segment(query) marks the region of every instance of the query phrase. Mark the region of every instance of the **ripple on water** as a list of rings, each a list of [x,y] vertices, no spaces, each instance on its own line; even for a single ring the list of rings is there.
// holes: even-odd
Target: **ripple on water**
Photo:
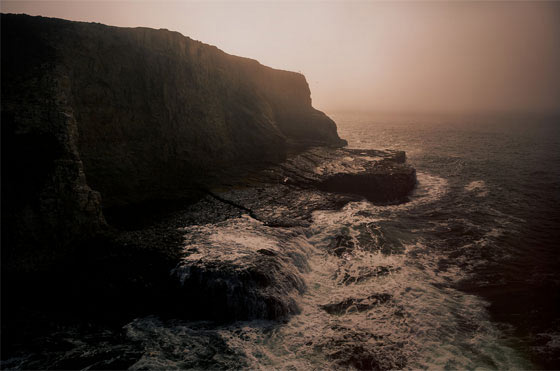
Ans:
[[[302,311],[284,323],[260,321],[237,322],[221,325],[164,322],[153,318],[141,319],[130,325],[133,337],[150,338],[143,358],[135,368],[149,367],[164,364],[167,357],[172,357],[171,365],[178,366],[175,353],[186,350],[196,355],[199,363],[183,363],[179,365],[226,367],[233,365],[258,369],[359,368],[399,369],[440,368],[492,368],[507,369],[532,367],[503,341],[503,335],[489,319],[486,302],[480,298],[454,289],[452,285],[468,273],[458,264],[440,265],[448,251],[438,250],[436,241],[424,238],[425,229],[440,230],[439,238],[446,239],[445,229],[454,228],[453,221],[441,221],[448,225],[420,224],[411,232],[399,219],[420,207],[426,207],[445,196],[450,191],[446,179],[425,173],[418,173],[419,184],[409,203],[400,205],[375,206],[366,201],[349,203],[339,211],[317,211],[309,228],[297,230],[297,238],[304,242],[309,269],[303,275],[307,289],[297,300]],[[223,229],[212,227],[209,240],[220,245],[250,245],[256,249],[262,243],[268,249],[281,249],[274,229],[257,225],[251,220],[237,220],[237,226],[224,224]],[[475,245],[491,244],[501,233],[499,226],[479,231],[476,225],[463,225],[481,238],[471,243]],[[139,328],[149,335],[133,335]],[[203,344],[209,349],[206,353],[196,344]],[[168,343],[163,350],[161,343]]]
[[[486,197],[488,194],[488,190],[486,184],[483,180],[476,180],[478,181],[473,181],[466,185],[464,188],[467,192],[473,193],[476,197]]]

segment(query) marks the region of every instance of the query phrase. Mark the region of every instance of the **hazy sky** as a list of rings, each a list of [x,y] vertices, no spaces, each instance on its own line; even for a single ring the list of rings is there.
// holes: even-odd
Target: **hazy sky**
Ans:
[[[204,2],[182,1],[1,1],[1,10],[5,13],[23,13],[102,23],[119,26],[143,26],[169,29],[216,46],[229,53],[257,59],[265,65],[304,73],[310,83],[314,106],[330,112],[342,110],[381,111],[560,111],[560,2],[484,2],[462,1],[442,2],[300,1]]]

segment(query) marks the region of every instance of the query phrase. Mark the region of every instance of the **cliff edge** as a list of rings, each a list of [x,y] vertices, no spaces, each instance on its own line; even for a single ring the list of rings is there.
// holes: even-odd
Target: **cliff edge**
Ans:
[[[248,170],[284,160],[289,150],[315,146],[342,146],[345,142],[338,137],[335,123],[324,114],[312,107],[309,87],[303,75],[269,68],[253,60],[227,54],[217,48],[191,39],[176,32],[143,28],[121,28],[95,24],[21,15],[1,14],[1,54],[2,84],[1,88],[2,166],[2,249],[4,269],[31,270],[54,259],[78,241],[94,234],[106,225],[101,209],[149,201],[193,197],[199,190],[224,183]]]

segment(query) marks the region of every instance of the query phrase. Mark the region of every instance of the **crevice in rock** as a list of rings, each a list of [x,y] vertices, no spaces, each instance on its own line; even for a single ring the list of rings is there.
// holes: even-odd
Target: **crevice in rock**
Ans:
[[[246,207],[233,201],[226,199],[218,195],[207,189],[204,190],[204,194],[205,193],[218,201],[229,205],[244,211],[248,213],[250,217],[263,223],[267,224],[265,220],[260,219],[254,211],[249,208]]]

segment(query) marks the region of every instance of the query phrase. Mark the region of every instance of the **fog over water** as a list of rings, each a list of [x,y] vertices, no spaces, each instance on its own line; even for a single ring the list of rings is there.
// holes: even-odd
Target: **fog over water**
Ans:
[[[92,21],[118,26],[142,26],[175,30],[187,36],[216,46],[229,53],[257,59],[265,65],[304,73],[310,83],[314,105],[325,111],[444,112],[560,112],[560,2],[327,2],[319,1],[297,2],[264,1],[238,2],[138,1],[3,1],[0,9],[5,13],[23,13],[76,20]]]
[[[196,113],[190,124],[214,107],[207,104],[219,85],[185,110],[177,98],[163,116],[151,107],[138,113],[138,125],[119,111],[137,109],[120,101],[108,104],[107,115],[117,112],[118,125],[105,132],[111,121],[98,127],[94,98],[68,114],[73,102],[90,98],[86,84],[101,76],[101,71],[73,86],[68,106],[57,93],[55,105],[42,90],[38,69],[13,85],[20,90],[8,97],[10,105],[32,102],[7,114],[14,151],[23,191],[39,195],[29,200],[49,211],[44,220],[59,228],[75,211],[70,207],[53,220],[48,202],[61,197],[51,189],[85,190],[95,176],[125,191],[136,169],[148,169],[133,180],[148,191],[137,192],[144,204],[130,204],[117,212],[133,221],[121,228],[104,206],[112,232],[84,242],[84,249],[74,253],[53,251],[60,274],[38,271],[41,282],[25,267],[21,288],[12,283],[8,304],[14,321],[2,332],[14,341],[3,343],[0,369],[253,369],[326,370],[351,369],[560,369],[560,1],[482,1],[246,1],[0,1],[2,13],[23,13],[128,27],[166,28],[272,67],[301,72],[309,80],[314,106],[330,115],[351,150],[314,149],[238,181],[234,161],[238,157],[243,172],[251,156],[275,152],[279,135],[262,123],[277,111],[250,105],[230,109],[230,92],[242,85],[236,82],[215,100],[227,103],[223,118],[202,122],[219,131],[197,129],[182,147],[170,139],[175,117]],[[366,189],[414,187],[413,167],[418,180],[406,203],[377,204],[358,197]],[[72,128],[80,113],[88,119],[91,133],[85,147],[109,140],[99,151],[83,152]],[[190,205],[174,199],[173,181],[181,186],[198,183],[206,196]],[[48,182],[44,189],[26,181],[50,176],[51,161],[56,178],[64,172],[71,181]],[[46,77],[57,79],[59,68],[82,66],[67,52]],[[40,224],[44,215],[22,202],[22,221]],[[106,48],[86,47],[95,62],[115,60]],[[340,181],[342,191],[360,189],[355,196],[328,193]],[[393,163],[403,155],[373,150],[406,150],[407,165]],[[290,143],[318,143],[299,134],[287,137]],[[91,173],[82,153],[101,165]],[[92,89],[111,98],[122,89]],[[122,193],[113,198],[124,205],[135,197]],[[152,212],[155,225],[136,223]],[[136,139],[155,132],[153,145]],[[267,135],[260,145],[251,130],[262,124],[255,133]],[[91,43],[108,43],[109,36],[96,36]],[[233,116],[236,130],[221,130]],[[58,158],[59,138],[68,154]],[[100,217],[102,203],[89,202]],[[181,162],[194,163],[180,176]],[[41,158],[51,145],[56,156]],[[240,151],[229,150],[229,143],[241,143]],[[174,61],[168,72],[185,67]],[[177,79],[158,71],[155,78]],[[42,116],[57,120],[44,127]],[[162,177],[162,183],[144,182],[149,178]],[[157,67],[163,58],[148,55]],[[161,125],[151,125],[158,117],[167,117]],[[127,79],[115,78],[110,81],[127,85]],[[80,183],[73,181],[79,165]],[[40,94],[27,94],[36,85]]]

